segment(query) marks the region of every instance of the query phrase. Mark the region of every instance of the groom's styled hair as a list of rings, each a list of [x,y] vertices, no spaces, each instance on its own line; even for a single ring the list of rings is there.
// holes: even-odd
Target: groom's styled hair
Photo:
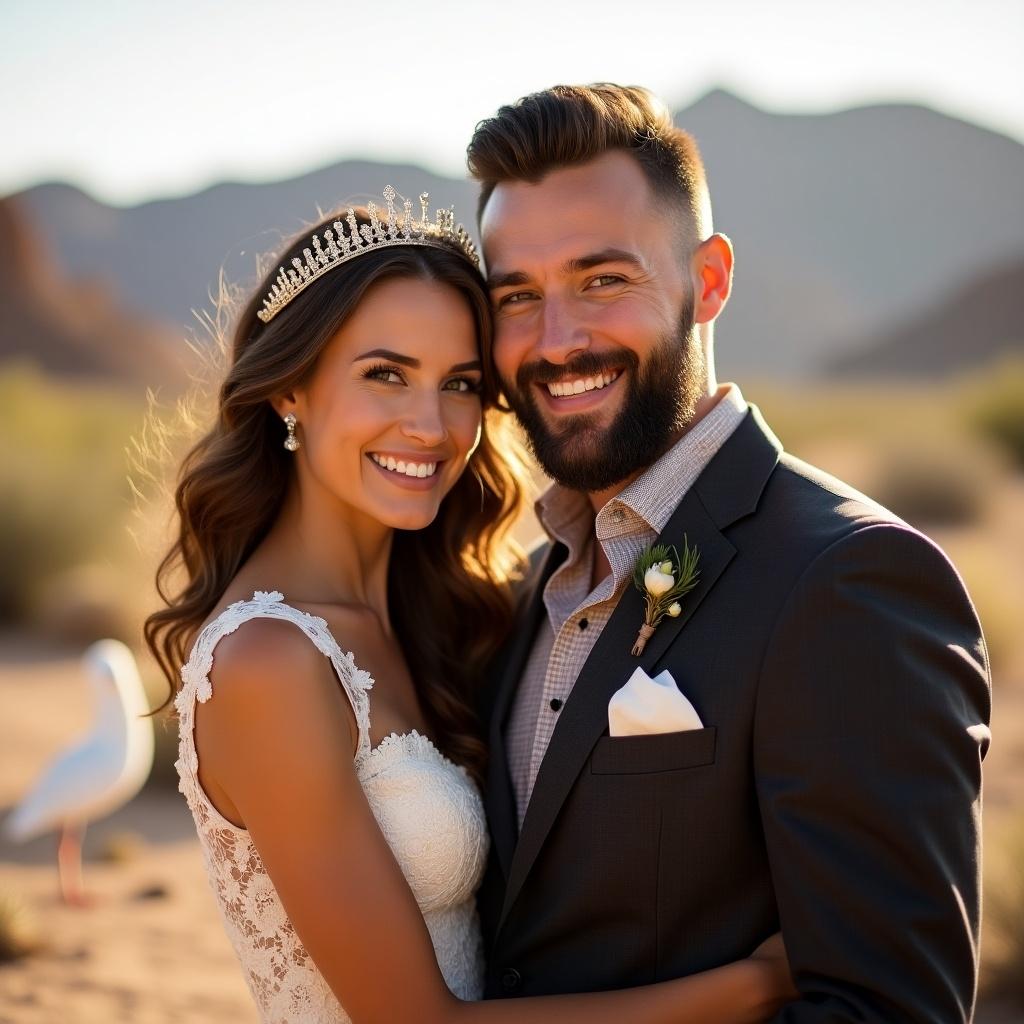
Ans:
[[[500,108],[495,116],[479,122],[467,150],[469,174],[481,184],[477,213],[480,218],[495,187],[505,181],[537,182],[552,170],[587,162],[613,150],[627,150],[640,166],[654,194],[685,214],[686,227],[695,229],[699,239],[711,232],[710,203],[703,164],[695,141],[687,132],[675,126],[667,108],[649,91],[640,87],[600,83],[587,86],[557,85]]]

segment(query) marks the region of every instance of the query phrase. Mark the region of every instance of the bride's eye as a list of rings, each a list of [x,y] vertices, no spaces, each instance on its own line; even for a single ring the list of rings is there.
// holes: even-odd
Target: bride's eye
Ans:
[[[443,389],[460,393],[479,393],[481,389],[481,382],[476,379],[465,377],[457,377],[446,382]]]
[[[404,383],[404,379],[400,370],[396,367],[388,365],[378,365],[367,368],[362,375],[364,379],[372,379],[387,383]]]

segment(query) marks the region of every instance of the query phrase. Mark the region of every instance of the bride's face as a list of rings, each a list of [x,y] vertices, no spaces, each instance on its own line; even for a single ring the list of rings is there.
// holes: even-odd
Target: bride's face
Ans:
[[[394,529],[423,529],[436,517],[441,502],[463,471],[480,438],[482,417],[480,391],[482,374],[474,319],[465,299],[449,285],[418,279],[390,279],[373,286],[323,352],[308,384],[294,394],[294,406],[277,408],[282,414],[292,409],[297,417],[301,448],[297,451],[301,497],[336,500]]]

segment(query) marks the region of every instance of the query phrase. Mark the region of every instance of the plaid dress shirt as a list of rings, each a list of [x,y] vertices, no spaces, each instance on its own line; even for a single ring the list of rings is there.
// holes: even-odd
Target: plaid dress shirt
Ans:
[[[725,384],[718,403],[654,464],[602,507],[595,518],[587,495],[554,484],[537,500],[537,516],[550,538],[566,545],[569,555],[549,580],[542,595],[547,613],[538,631],[509,715],[505,736],[510,773],[516,797],[519,825],[523,822],[533,787],[561,710],[571,693],[576,679],[631,578],[637,558],[658,537],[686,492],[747,414],[747,406],[737,385]],[[612,571],[591,591],[595,539],[601,545]]]

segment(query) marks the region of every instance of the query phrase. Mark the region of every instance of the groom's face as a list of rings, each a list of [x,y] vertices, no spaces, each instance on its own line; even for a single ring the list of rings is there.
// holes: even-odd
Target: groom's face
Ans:
[[[496,318],[494,356],[508,400],[524,425],[536,455],[548,474],[571,488],[600,493],[637,475],[673,443],[693,416],[703,373],[702,353],[693,326],[693,294],[683,229],[665,202],[654,196],[638,163],[625,152],[613,151],[583,165],[553,171],[537,183],[510,182],[497,185],[482,216],[481,230]]]

